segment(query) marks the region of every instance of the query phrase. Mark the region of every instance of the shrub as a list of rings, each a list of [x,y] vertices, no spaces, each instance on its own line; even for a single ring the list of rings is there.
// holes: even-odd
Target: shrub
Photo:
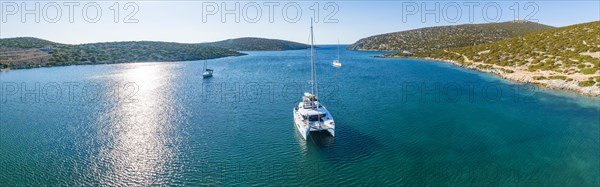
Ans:
[[[543,76],[536,76],[532,77],[534,80],[546,80],[547,78]]]
[[[578,86],[583,87],[587,87],[592,86],[596,83],[593,81],[591,81],[587,80],[589,81],[582,81],[578,83]]]
[[[566,76],[562,76],[557,75],[553,76],[550,76],[549,79],[556,79],[565,80],[568,78]]]
[[[594,74],[597,70],[598,69],[592,68],[583,68],[579,71],[583,74]]]

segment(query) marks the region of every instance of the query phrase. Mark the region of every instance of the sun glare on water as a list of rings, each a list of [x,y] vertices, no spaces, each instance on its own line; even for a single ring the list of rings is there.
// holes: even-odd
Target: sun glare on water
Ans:
[[[168,65],[151,63],[142,63],[138,64],[127,64],[115,81],[130,84],[136,84],[123,89],[137,89],[133,102],[118,102],[106,107],[105,115],[100,115],[97,121],[102,124],[97,131],[98,139],[103,140],[97,162],[93,167],[110,166],[106,168],[91,168],[107,177],[101,182],[107,185],[115,185],[114,182],[120,182],[127,185],[131,184],[142,185],[160,184],[167,181],[155,181],[168,168],[177,152],[176,147],[172,145],[177,143],[177,134],[173,133],[172,121],[178,116],[174,111],[175,105],[171,100],[172,96],[168,76],[171,72]]]

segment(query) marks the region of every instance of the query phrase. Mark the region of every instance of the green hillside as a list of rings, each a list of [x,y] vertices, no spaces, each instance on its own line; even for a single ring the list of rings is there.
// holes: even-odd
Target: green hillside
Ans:
[[[445,26],[431,27],[385,34],[368,37],[360,40],[348,47],[349,50],[375,50],[400,51],[404,50],[412,52],[436,50],[449,48],[469,46],[497,41],[505,39],[530,33],[537,32],[553,28],[554,27],[527,21],[511,21],[509,22],[482,24],[470,24],[450,26]]]
[[[35,48],[41,48],[51,46],[62,45],[57,43],[37,38],[29,37],[19,37],[15,38],[12,38],[0,39],[0,49],[3,48],[20,48],[24,49]]]

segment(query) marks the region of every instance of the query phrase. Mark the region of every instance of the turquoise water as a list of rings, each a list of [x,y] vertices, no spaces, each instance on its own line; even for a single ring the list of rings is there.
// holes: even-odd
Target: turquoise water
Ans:
[[[335,118],[337,126],[335,139],[323,134],[311,134],[311,138],[305,143],[293,128],[292,109],[307,87],[310,69],[306,50],[275,52],[248,52],[248,56],[210,60],[208,65],[216,71],[214,77],[204,80],[201,75],[202,62],[145,63],[60,67],[17,70],[0,73],[2,85],[0,116],[0,186],[27,185],[309,185],[324,186],[336,185],[477,186],[599,186],[600,180],[600,100],[557,91],[551,91],[505,81],[492,76],[458,68],[443,63],[411,59],[385,59],[372,57],[382,52],[341,51],[342,68],[334,69],[330,64],[336,53],[336,46],[322,46],[317,50],[320,97]]]

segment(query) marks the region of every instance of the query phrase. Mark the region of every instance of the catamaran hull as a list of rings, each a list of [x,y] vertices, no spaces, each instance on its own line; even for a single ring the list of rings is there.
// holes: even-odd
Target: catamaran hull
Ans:
[[[306,140],[310,132],[309,127],[308,129],[306,124],[301,120],[301,116],[299,116],[299,115],[295,109],[293,110],[294,120],[294,125],[296,129],[303,139]]]
[[[306,140],[309,135],[311,131],[327,131],[331,136],[335,136],[335,131],[334,127],[328,126],[330,127],[323,128],[323,124],[319,125],[316,125],[306,124],[298,112],[294,108],[293,112],[294,118],[294,125],[299,134],[301,135],[304,140]]]

